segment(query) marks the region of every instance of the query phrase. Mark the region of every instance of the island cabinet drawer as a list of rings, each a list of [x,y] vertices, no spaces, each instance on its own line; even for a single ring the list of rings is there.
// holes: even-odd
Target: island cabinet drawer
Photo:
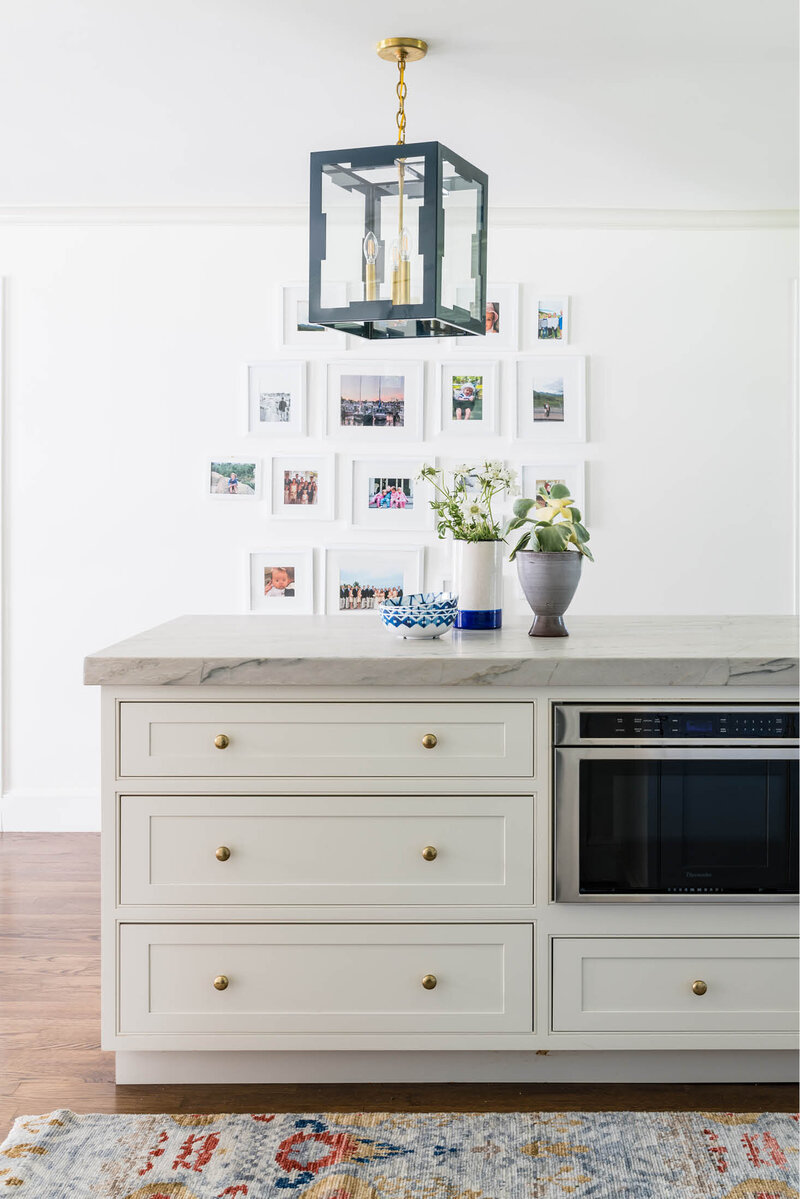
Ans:
[[[186,1034],[519,1032],[532,1030],[532,926],[522,924],[436,925],[129,925],[120,926],[120,1034],[170,1034],[170,1049]]]
[[[120,799],[120,896],[122,904],[530,904],[533,899],[533,796],[404,797],[131,796]]]
[[[553,1030],[557,1032],[657,1032],[795,1031],[797,1024],[798,990],[798,939],[787,937],[695,938],[567,937],[553,940]]]
[[[342,777],[374,776],[465,777],[531,777],[533,770],[533,705],[529,703],[405,702],[134,702],[120,703],[120,776],[207,777],[313,776]]]

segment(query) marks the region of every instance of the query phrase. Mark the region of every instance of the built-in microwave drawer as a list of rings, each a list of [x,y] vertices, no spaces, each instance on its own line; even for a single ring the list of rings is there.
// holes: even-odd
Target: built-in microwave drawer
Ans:
[[[360,777],[530,777],[533,772],[533,705],[529,703],[297,702],[122,702],[119,706],[119,771],[121,777]]]
[[[533,897],[533,797],[500,795],[403,797],[154,795],[130,795],[120,799],[120,897],[123,904],[195,905],[272,904],[531,904]]]
[[[328,1034],[529,1032],[532,1028],[532,928],[531,924],[277,925],[129,925],[120,926],[119,1034],[168,1034],[170,1050],[179,1048],[194,1036],[311,1033]]]
[[[555,937],[552,948],[553,1032],[604,1032],[613,1033],[796,1031],[798,1016],[798,941],[791,937],[696,938],[692,937]]]

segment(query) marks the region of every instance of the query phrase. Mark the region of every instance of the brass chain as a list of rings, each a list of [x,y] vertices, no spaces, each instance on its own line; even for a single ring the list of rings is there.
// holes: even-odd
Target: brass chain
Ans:
[[[399,105],[398,111],[396,115],[396,123],[398,130],[397,144],[405,144],[405,138],[406,120],[404,104],[407,94],[407,88],[404,77],[405,71],[405,58],[401,56],[398,60],[399,80],[396,89]]]

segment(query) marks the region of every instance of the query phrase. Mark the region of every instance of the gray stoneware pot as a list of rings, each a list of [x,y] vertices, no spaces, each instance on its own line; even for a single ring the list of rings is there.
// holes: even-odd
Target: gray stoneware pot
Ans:
[[[518,575],[526,598],[534,614],[534,619],[529,632],[529,636],[562,637],[569,635],[562,617],[572,600],[579,582],[583,555],[574,551],[551,552],[523,550],[516,554]]]

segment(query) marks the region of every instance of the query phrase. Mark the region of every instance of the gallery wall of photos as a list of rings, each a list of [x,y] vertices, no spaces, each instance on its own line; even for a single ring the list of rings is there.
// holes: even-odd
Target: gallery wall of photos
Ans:
[[[274,350],[242,366],[241,428],[230,430],[237,449],[220,452],[206,462],[208,497],[231,508],[257,504],[264,517],[264,540],[250,548],[242,565],[246,609],[256,613],[355,616],[373,611],[384,597],[450,586],[448,548],[436,536],[429,484],[417,478],[423,462],[451,469],[497,459],[517,470],[520,492],[528,496],[563,481],[586,513],[587,359],[570,350],[570,298],[565,296],[537,296],[521,311],[519,284],[492,285],[488,291],[485,337],[373,344],[309,324],[306,286],[288,283],[279,289],[279,325]]]

